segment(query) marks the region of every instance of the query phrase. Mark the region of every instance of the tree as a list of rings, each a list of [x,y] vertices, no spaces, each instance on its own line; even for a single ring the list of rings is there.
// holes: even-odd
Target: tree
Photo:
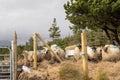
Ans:
[[[31,36],[27,42],[26,42],[25,46],[25,50],[33,50],[33,38]]]
[[[74,30],[78,30],[79,32],[79,29],[84,28],[87,26],[90,29],[94,30],[101,29],[105,32],[107,36],[110,41],[110,43],[114,44],[118,44],[120,45],[119,35],[118,35],[120,32],[120,14],[119,16],[120,12],[120,0],[70,0],[72,1],[68,1],[65,5],[64,3],[64,7],[66,14],[66,19],[67,19],[73,24],[75,25],[72,27],[70,27]]]
[[[24,47],[26,46],[22,45],[18,45],[17,49],[18,47],[17,51],[18,49],[18,55],[20,55],[23,51],[25,48]]]
[[[106,44],[108,42],[107,37],[106,37],[104,32],[100,30],[95,31],[93,30],[88,30],[87,33],[87,44],[91,46],[94,46],[92,45],[97,46],[104,46],[104,44]]]
[[[52,38],[54,40],[59,39],[60,35],[61,30],[60,32],[59,27],[57,27],[57,25],[56,18],[53,19],[52,28],[51,26],[49,30],[50,34],[50,36],[49,34],[50,38]]]

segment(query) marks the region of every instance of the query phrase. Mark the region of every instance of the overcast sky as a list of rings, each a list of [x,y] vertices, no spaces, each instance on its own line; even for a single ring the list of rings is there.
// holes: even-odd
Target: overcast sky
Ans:
[[[64,3],[66,3],[67,0],[0,0],[0,40],[11,40],[13,39],[13,35],[14,31],[16,31],[18,35],[18,42],[21,43],[25,42],[29,37],[33,35],[34,32],[38,32],[42,37],[47,39],[49,36],[49,34],[48,29],[50,28],[53,21],[53,18],[56,18],[57,20],[57,24],[60,28],[62,36],[66,36],[71,34],[68,26],[70,26],[70,23],[66,20],[65,19],[65,12],[63,7]]]

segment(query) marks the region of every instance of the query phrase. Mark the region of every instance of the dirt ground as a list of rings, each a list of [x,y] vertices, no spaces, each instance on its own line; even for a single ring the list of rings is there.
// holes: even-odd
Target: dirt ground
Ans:
[[[71,64],[76,67],[77,67],[79,72],[83,73],[82,66],[82,60],[80,60],[76,62],[70,60],[66,60],[66,61],[61,62],[63,63],[57,63],[51,64],[50,65],[48,61],[43,61],[39,63],[38,64],[38,69],[36,70],[32,69],[32,66],[30,69],[30,73],[27,73],[23,71],[23,72],[19,75],[18,80],[62,80],[60,79],[59,79],[59,75],[60,77],[59,72],[61,67],[66,65],[67,64]],[[103,72],[107,75],[105,76],[108,76],[109,80],[120,80],[120,61],[117,62],[117,63],[105,61],[102,61],[98,63],[88,62],[88,66],[89,76],[91,79],[89,80],[96,80],[96,77],[99,72]]]

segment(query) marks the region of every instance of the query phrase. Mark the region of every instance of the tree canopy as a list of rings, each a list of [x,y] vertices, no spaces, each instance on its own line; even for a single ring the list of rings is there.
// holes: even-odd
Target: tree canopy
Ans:
[[[64,7],[66,14],[66,19],[68,19],[73,25],[74,23],[74,26],[70,28],[76,31],[78,30],[78,31],[82,28],[88,27],[88,28],[93,30],[102,29],[106,34],[108,38],[112,44],[118,44],[120,45],[119,35],[120,31],[120,14],[119,16],[120,12],[120,0],[72,0],[68,1],[65,5],[64,3]]]

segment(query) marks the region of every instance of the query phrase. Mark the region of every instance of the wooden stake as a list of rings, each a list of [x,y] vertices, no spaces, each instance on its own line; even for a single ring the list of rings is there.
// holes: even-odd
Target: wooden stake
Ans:
[[[17,80],[17,35],[15,31],[14,36],[14,80]]]
[[[81,41],[82,45],[82,50],[83,56],[82,54],[83,64],[83,68],[84,76],[84,80],[88,80],[88,68],[87,55],[87,43],[86,36],[86,32],[85,31],[81,33],[81,39],[82,43]]]
[[[38,33],[37,36],[40,40],[41,42],[42,40],[42,42],[51,52],[51,56],[55,56],[59,61],[59,62],[63,62],[62,61],[59,57],[60,56],[56,56],[58,55],[54,53],[54,52],[45,41]]]
[[[33,66],[36,71],[37,69],[37,40],[36,33],[34,33],[34,46],[33,44],[34,48],[34,59]]]

